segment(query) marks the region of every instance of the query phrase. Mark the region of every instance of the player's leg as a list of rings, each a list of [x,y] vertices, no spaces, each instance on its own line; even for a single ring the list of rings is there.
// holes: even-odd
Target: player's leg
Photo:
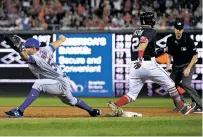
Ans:
[[[175,85],[179,93],[181,99],[185,104],[185,101],[182,94],[180,93],[179,88],[180,88],[179,85],[180,87],[180,82],[182,78],[182,71],[178,70],[180,71],[176,70],[172,70],[171,75],[170,73],[170,77],[175,83]],[[176,107],[172,110],[176,111],[180,111],[179,110],[176,105],[176,103],[173,99],[173,102],[175,106]]]
[[[91,116],[95,117],[96,116],[101,115],[101,110],[97,109],[94,109],[88,105],[83,101],[79,99],[74,97],[75,96],[72,96],[71,90],[72,90],[69,80],[70,79],[66,79],[64,80],[65,84],[64,82],[63,87],[66,87],[60,90],[64,91],[63,92],[63,94],[58,96],[59,99],[65,104],[78,107],[79,108],[86,110],[90,115]]]
[[[155,62],[151,64],[150,73],[148,77],[148,79],[149,79],[162,86],[166,89],[167,89],[169,94],[174,101],[175,101],[176,105],[181,112],[182,113],[185,115],[186,115],[193,110],[196,105],[195,103],[186,105],[181,99],[179,93],[176,88],[175,85],[174,81],[170,78],[164,69],[159,66],[156,62]]]
[[[38,97],[41,91],[46,92],[50,94],[60,94],[62,93],[58,91],[60,90],[54,90],[59,88],[59,84],[60,84],[57,80],[47,79],[38,79],[40,80],[36,80],[32,87],[32,90],[31,88],[30,92],[24,102],[18,107],[11,110],[7,112],[5,112],[8,116],[13,117],[18,117],[23,116],[23,113],[27,107],[29,107]]]
[[[189,74],[190,75],[186,77],[184,76],[183,75],[182,82],[183,87],[185,90],[192,98],[197,104],[197,107],[200,107],[202,110],[202,100],[195,89],[192,88],[191,85],[192,76],[194,71],[194,67],[192,68],[191,69],[191,70]]]
[[[140,74],[143,72],[142,68],[141,68],[137,70],[135,70],[132,66],[130,71],[129,88],[129,92],[125,95],[121,97],[121,98],[114,102],[109,101],[107,104],[108,104],[108,105],[112,110],[112,112],[107,115],[110,116],[121,116],[123,112],[121,108],[118,108],[125,105],[136,100],[137,97],[144,84],[145,80],[145,79],[140,78]]]
[[[90,115],[91,116],[95,117],[96,116],[101,115],[101,110],[97,109],[94,109],[86,104],[85,102],[77,98],[73,97],[71,93],[69,95],[65,95],[59,96],[58,97],[63,103],[68,105],[75,106],[82,109],[86,110]]]

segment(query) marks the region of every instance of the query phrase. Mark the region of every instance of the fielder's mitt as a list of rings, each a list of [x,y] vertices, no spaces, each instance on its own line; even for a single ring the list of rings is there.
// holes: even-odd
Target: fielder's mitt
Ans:
[[[10,45],[11,48],[20,53],[22,50],[21,38],[19,36],[15,35],[4,35],[4,39],[8,45]]]

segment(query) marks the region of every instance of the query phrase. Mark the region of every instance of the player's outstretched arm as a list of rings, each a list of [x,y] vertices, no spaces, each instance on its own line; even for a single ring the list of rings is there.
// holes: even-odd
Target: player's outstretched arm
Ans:
[[[9,46],[10,44],[10,47],[20,54],[20,55],[23,60],[27,60],[29,57],[29,55],[23,50],[22,45],[21,38],[22,40],[22,38],[16,35],[4,35],[4,39]]]
[[[22,52],[19,52],[20,55],[23,60],[27,61],[29,59],[29,55],[23,50]]]
[[[66,40],[66,37],[64,35],[60,35],[58,40],[55,41],[50,44],[56,49],[59,48],[62,43]]]

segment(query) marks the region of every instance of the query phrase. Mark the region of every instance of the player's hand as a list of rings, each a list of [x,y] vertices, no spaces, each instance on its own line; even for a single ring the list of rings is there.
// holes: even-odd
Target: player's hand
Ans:
[[[184,71],[185,72],[183,72],[185,77],[188,77],[191,70],[191,69],[187,67]]]
[[[138,57],[138,60],[134,63],[134,67],[135,69],[139,69],[141,67],[143,58],[142,57]]]
[[[67,38],[63,35],[60,35],[59,37],[59,41],[60,40],[64,42],[66,39]]]

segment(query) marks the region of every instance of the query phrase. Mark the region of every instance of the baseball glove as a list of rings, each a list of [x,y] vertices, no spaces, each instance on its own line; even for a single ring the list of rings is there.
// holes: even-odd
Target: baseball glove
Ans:
[[[20,53],[21,51],[22,53],[22,49],[21,38],[19,36],[15,35],[4,35],[4,39],[8,45],[10,45],[11,48]]]

